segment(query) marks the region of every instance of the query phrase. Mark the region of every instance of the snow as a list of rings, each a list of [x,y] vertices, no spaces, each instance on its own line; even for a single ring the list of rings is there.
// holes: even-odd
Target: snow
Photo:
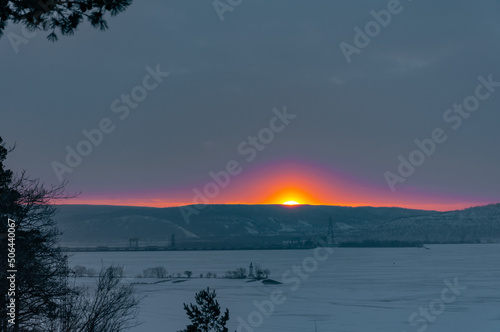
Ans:
[[[155,284],[158,279],[127,279],[133,281],[151,283],[136,285],[137,292],[145,296],[141,304],[140,320],[144,323],[131,331],[178,331],[189,323],[181,304],[194,302],[194,294],[207,286],[216,290],[221,307],[230,309],[230,331],[236,330],[239,318],[248,322],[249,317],[261,326],[239,329],[244,332],[253,331],[314,331],[315,321],[318,331],[353,332],[411,332],[415,331],[456,332],[498,332],[500,328],[500,245],[496,244],[472,245],[429,245],[430,250],[419,248],[334,248],[332,254],[310,250],[250,251],[121,252],[74,253],[70,265],[84,265],[98,270],[102,265],[114,264],[124,265],[127,276],[134,277],[148,267],[163,265],[170,274],[192,270],[194,276],[211,271],[221,277],[225,271],[248,266],[251,262],[271,270],[271,278],[285,283],[278,285],[264,285],[259,282],[248,282],[241,280],[193,278],[176,284],[171,280]],[[273,312],[268,315],[261,314],[256,308],[255,301],[269,311],[272,295],[281,292],[286,299],[281,304],[275,304]],[[457,296],[449,303],[439,302],[443,290],[448,288],[446,281],[452,284],[458,281]],[[419,315],[420,323],[413,326],[408,321],[413,313],[430,306],[433,313],[427,320]],[[300,267],[303,279],[298,278],[294,270]],[[454,294],[448,290],[448,299]]]
[[[292,232],[297,231],[293,228],[288,226],[283,223],[280,223],[281,228],[280,232]]]
[[[337,228],[341,230],[346,230],[352,229],[356,228],[352,226],[341,222],[337,222],[336,225]]]
[[[192,238],[199,238],[199,236],[195,234],[180,226],[179,226],[172,222],[168,221],[165,220],[165,222],[172,225],[183,232],[187,237]]]
[[[250,234],[255,235],[259,234],[259,232],[253,228],[251,228],[247,226],[245,226],[246,231]]]
[[[307,227],[312,227],[312,226],[311,224],[307,222],[302,220],[298,220],[299,223]]]

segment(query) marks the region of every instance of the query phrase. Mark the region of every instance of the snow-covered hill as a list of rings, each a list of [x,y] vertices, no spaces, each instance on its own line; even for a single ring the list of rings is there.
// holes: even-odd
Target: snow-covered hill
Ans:
[[[192,246],[199,247],[242,246],[255,247],[281,244],[285,241],[309,241],[326,236],[329,218],[332,218],[335,236],[338,241],[361,241],[365,240],[402,241],[415,241],[428,243],[485,242],[500,242],[500,204],[496,204],[457,211],[442,212],[392,208],[317,206],[304,205],[291,208],[279,205],[208,205],[186,220],[179,208],[158,208],[134,207],[78,205],[68,205],[60,206],[60,211],[55,219],[62,233],[61,239],[62,245],[77,246],[108,245],[127,245],[130,238],[138,238],[140,246],[157,245],[171,245],[172,236],[177,246]]]

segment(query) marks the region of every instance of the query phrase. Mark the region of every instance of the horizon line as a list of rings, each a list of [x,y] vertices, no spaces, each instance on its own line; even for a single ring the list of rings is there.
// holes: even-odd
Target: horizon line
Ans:
[[[229,205],[235,206],[239,205],[250,206],[281,206],[285,208],[292,209],[298,208],[302,206],[331,207],[358,208],[397,208],[401,209],[414,210],[438,212],[447,212],[467,210],[468,209],[478,207],[484,207],[486,206],[500,204],[500,202],[495,203],[489,203],[481,205],[472,205],[461,209],[443,210],[444,211],[430,209],[430,210],[425,209],[413,208],[398,206],[389,206],[355,205],[340,205],[318,204],[307,204],[287,205],[280,203],[267,204],[265,203],[254,204],[246,203],[223,203],[201,204],[194,204],[176,205],[160,207],[156,206],[138,205],[105,204],[100,204],[72,203],[64,204],[66,203],[54,204],[57,206],[61,206],[65,205],[70,206],[90,206],[113,207],[125,207],[148,208],[158,209],[175,208],[179,208],[191,206],[196,206],[203,205],[214,206],[218,205],[231,206]]]

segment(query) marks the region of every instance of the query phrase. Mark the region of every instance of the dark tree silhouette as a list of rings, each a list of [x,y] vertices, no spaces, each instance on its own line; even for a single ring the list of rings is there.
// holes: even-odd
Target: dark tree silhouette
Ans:
[[[120,284],[123,274],[122,268],[112,267],[102,270],[98,279],[97,290],[93,294],[84,288],[68,286],[70,271],[67,264],[67,257],[58,246],[57,239],[59,233],[52,218],[58,209],[55,203],[63,199],[75,197],[64,192],[65,183],[47,188],[38,181],[27,177],[24,172],[16,176],[9,170],[5,168],[4,162],[9,152],[0,136],[0,316],[0,331],[19,331],[42,332],[48,331],[73,332],[117,332],[134,325],[138,301],[131,286]],[[7,270],[16,270],[14,294],[9,299],[15,299],[15,325],[8,324],[6,300],[11,287],[7,277]],[[15,262],[13,266],[7,266],[8,253],[12,253],[15,248]],[[8,235],[9,227],[14,230],[15,240],[11,241]],[[9,218],[15,222],[8,222]]]
[[[197,305],[189,304],[191,305],[184,304],[184,308],[191,322],[184,330],[178,332],[229,332],[225,325],[229,319],[229,312],[228,308],[223,315],[219,305],[215,299],[216,295],[215,291],[210,292],[209,288],[206,290],[202,290],[195,295]]]
[[[20,331],[24,330],[37,331],[43,330],[46,323],[54,319],[61,299],[67,292],[66,281],[69,271],[66,263],[68,259],[56,244],[58,232],[51,217],[56,213],[56,208],[53,204],[55,200],[72,197],[64,193],[64,184],[48,188],[44,187],[39,181],[28,178],[24,172],[17,176],[5,168],[4,161],[9,151],[0,137],[0,235],[0,262],[0,315],[2,316],[0,330],[7,331],[5,320],[6,314],[5,298],[7,286],[7,270],[17,269],[15,287],[14,291],[16,324],[12,331]],[[14,241],[8,240],[6,236],[9,218],[15,221],[13,228],[15,237]],[[15,265],[7,267],[7,249],[15,251]]]
[[[0,0],[0,38],[9,21],[15,23],[23,24],[30,31],[42,30],[52,32],[46,37],[51,41],[56,41],[58,38],[56,31],[63,35],[72,35],[80,24],[86,19],[92,26],[101,30],[106,30],[109,26],[104,18],[107,13],[114,16],[123,11],[131,4],[133,0]]]
[[[55,322],[50,331],[71,332],[119,332],[134,327],[138,325],[137,319],[138,307],[140,300],[135,294],[132,285],[121,282],[123,277],[123,268],[116,266],[102,267],[98,277],[96,287],[91,287],[81,286],[72,288],[72,292],[68,293],[60,312],[58,316],[59,320]]]

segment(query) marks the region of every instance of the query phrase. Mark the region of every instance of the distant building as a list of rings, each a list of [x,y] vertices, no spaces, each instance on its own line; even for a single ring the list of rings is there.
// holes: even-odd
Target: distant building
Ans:
[[[129,238],[129,247],[132,248],[138,248],[138,243],[139,239],[137,238]]]

